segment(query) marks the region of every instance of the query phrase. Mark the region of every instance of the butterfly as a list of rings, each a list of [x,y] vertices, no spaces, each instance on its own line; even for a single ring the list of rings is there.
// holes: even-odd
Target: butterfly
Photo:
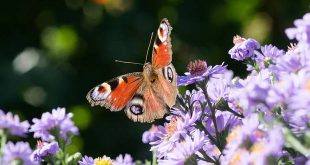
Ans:
[[[135,72],[119,76],[101,84],[91,89],[88,93],[86,97],[89,102],[92,106],[100,105],[112,111],[119,111],[123,109],[129,118],[136,122],[152,122],[156,119],[162,118],[170,109],[175,104],[178,91],[176,81],[177,75],[176,71],[171,62],[172,60],[172,53],[170,37],[172,27],[165,17],[161,22],[157,31],[155,40],[153,45],[152,58],[152,63],[145,63],[143,67],[143,72]]]

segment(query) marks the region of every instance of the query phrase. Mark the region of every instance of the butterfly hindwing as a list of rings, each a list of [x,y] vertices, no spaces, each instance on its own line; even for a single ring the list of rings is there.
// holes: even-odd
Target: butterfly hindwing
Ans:
[[[172,28],[170,25],[170,24],[166,18],[164,18],[161,22],[156,34],[156,37],[154,43],[152,55],[152,65],[153,65],[155,69],[161,68],[170,64],[172,60],[172,53],[171,46],[170,35]]]
[[[143,83],[137,91],[137,92],[128,103],[125,108],[125,112],[129,118],[135,121],[142,122],[151,122],[155,120],[163,117],[175,103],[176,98],[178,91],[176,85],[176,77],[177,75],[175,69],[171,63],[169,65],[157,70],[156,71],[156,78],[154,82],[143,81]]]
[[[117,77],[101,84],[95,87],[89,91],[86,97],[90,104],[93,106],[99,105],[111,110],[112,111],[118,111],[124,108],[125,106],[128,102],[138,90],[142,83],[143,78],[142,77],[141,72],[134,72],[136,73],[131,73]]]
[[[152,122],[156,119],[163,118],[164,114],[171,108],[167,106],[162,98],[158,92],[154,91],[154,89],[145,83],[138,90],[137,92],[129,102],[126,106],[124,111],[130,119],[136,122]]]
[[[175,104],[177,93],[178,95],[177,80],[177,74],[175,69],[173,65],[172,64],[168,64],[170,65],[164,67],[157,70],[156,71],[158,76],[157,77],[157,81],[159,86],[160,86],[159,91],[161,94],[166,104],[170,107],[171,107]]]

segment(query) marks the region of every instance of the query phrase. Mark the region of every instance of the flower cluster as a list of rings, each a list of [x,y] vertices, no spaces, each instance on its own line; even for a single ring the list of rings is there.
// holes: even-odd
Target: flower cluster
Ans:
[[[70,118],[74,115],[71,113],[66,114],[65,108],[52,109],[52,113],[48,112],[44,113],[40,119],[34,118],[31,127],[28,121],[20,122],[18,115],[12,115],[11,111],[6,114],[0,109],[0,133],[1,137],[0,156],[0,164],[25,164],[23,165],[44,164],[48,163],[51,164],[58,164],[61,162],[66,162],[69,164],[77,164],[81,157],[81,153],[76,153],[70,156],[65,150],[66,146],[69,145],[71,137],[78,134],[78,129]],[[39,138],[37,145],[35,150],[32,150],[28,142],[19,141],[15,143],[11,141],[6,141],[12,136],[18,136],[22,137],[31,132],[33,132],[35,138]]]
[[[295,27],[286,30],[289,39],[296,39],[298,43],[290,44],[287,51],[278,48],[272,45],[263,45],[253,39],[247,39],[236,35],[233,40],[234,47],[227,52],[233,59],[247,63],[248,76],[244,78],[234,77],[232,71],[226,70],[226,65],[208,66],[205,61],[199,60],[192,62],[188,65],[188,72],[183,76],[178,76],[178,85],[183,87],[193,83],[197,88],[178,96],[176,106],[171,110],[171,114],[166,118],[167,122],[163,125],[154,126],[143,134],[143,142],[151,144],[151,149],[155,154],[159,164],[288,164],[310,164],[310,60],[310,12],[302,18],[295,21]]]
[[[254,39],[247,39],[236,35],[233,40],[234,46],[228,52],[232,59],[245,62],[249,73],[245,78],[234,77],[232,71],[228,70],[224,64],[213,66],[208,66],[206,61],[199,60],[189,63],[187,72],[182,76],[178,76],[178,86],[185,86],[193,84],[195,88],[177,96],[176,105],[172,108],[163,125],[154,125],[142,134],[142,142],[150,144],[153,155],[152,164],[173,164],[179,165],[186,164],[253,164],[257,165],[270,164],[310,164],[310,17],[310,12],[302,18],[295,21],[295,27],[286,30],[289,39],[296,39],[297,43],[290,44],[287,51],[278,48],[272,45],[263,45]],[[69,164],[92,165],[124,165],[143,164],[140,160],[135,162],[129,154],[121,155],[113,159],[105,155],[97,158],[86,156],[82,157],[80,153],[69,155],[65,149],[71,142],[71,138],[78,134],[78,129],[71,120],[73,113],[67,113],[64,108],[58,108],[49,112],[43,113],[41,117],[32,120],[32,125],[27,121],[20,121],[19,117],[10,112],[6,113],[0,110],[0,135],[1,139],[0,154],[0,164]],[[36,149],[32,150],[29,143],[21,141],[16,142],[8,141],[11,136],[25,137],[29,133],[33,133],[34,138],[39,138]],[[144,164],[151,164],[149,160]]]

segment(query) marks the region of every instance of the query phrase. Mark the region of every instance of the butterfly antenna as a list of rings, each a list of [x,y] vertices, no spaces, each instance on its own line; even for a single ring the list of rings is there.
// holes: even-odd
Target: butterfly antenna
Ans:
[[[115,62],[124,63],[131,64],[142,65],[143,67],[144,64],[132,62],[127,61],[115,60]]]
[[[144,64],[147,62],[147,59],[150,46],[152,40],[153,34],[153,33],[152,31],[149,43],[146,54],[146,56]]]

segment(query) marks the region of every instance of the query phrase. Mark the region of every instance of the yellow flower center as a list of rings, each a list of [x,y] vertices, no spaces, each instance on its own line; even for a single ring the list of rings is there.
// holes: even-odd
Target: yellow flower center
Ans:
[[[244,152],[247,152],[245,150],[241,149],[237,151],[234,155],[229,163],[229,165],[236,165],[240,164],[241,160],[241,156],[242,156]]]
[[[212,152],[217,155],[220,155],[221,153],[221,151],[216,147],[215,147]]]
[[[172,118],[169,123],[165,126],[165,128],[168,134],[170,135],[174,134],[177,130],[177,118]]]
[[[234,129],[233,130],[228,136],[226,139],[227,143],[229,143],[235,140],[236,138],[237,140],[239,130],[240,128],[240,126],[238,126]]]
[[[307,80],[306,85],[307,86],[305,86],[307,91],[310,92],[310,80]]]
[[[263,149],[265,148],[263,143],[255,143],[251,148],[251,152],[256,153],[260,153],[265,150]]]
[[[100,157],[96,159],[95,160],[95,165],[112,165],[112,160],[108,157],[105,156],[101,158]]]

